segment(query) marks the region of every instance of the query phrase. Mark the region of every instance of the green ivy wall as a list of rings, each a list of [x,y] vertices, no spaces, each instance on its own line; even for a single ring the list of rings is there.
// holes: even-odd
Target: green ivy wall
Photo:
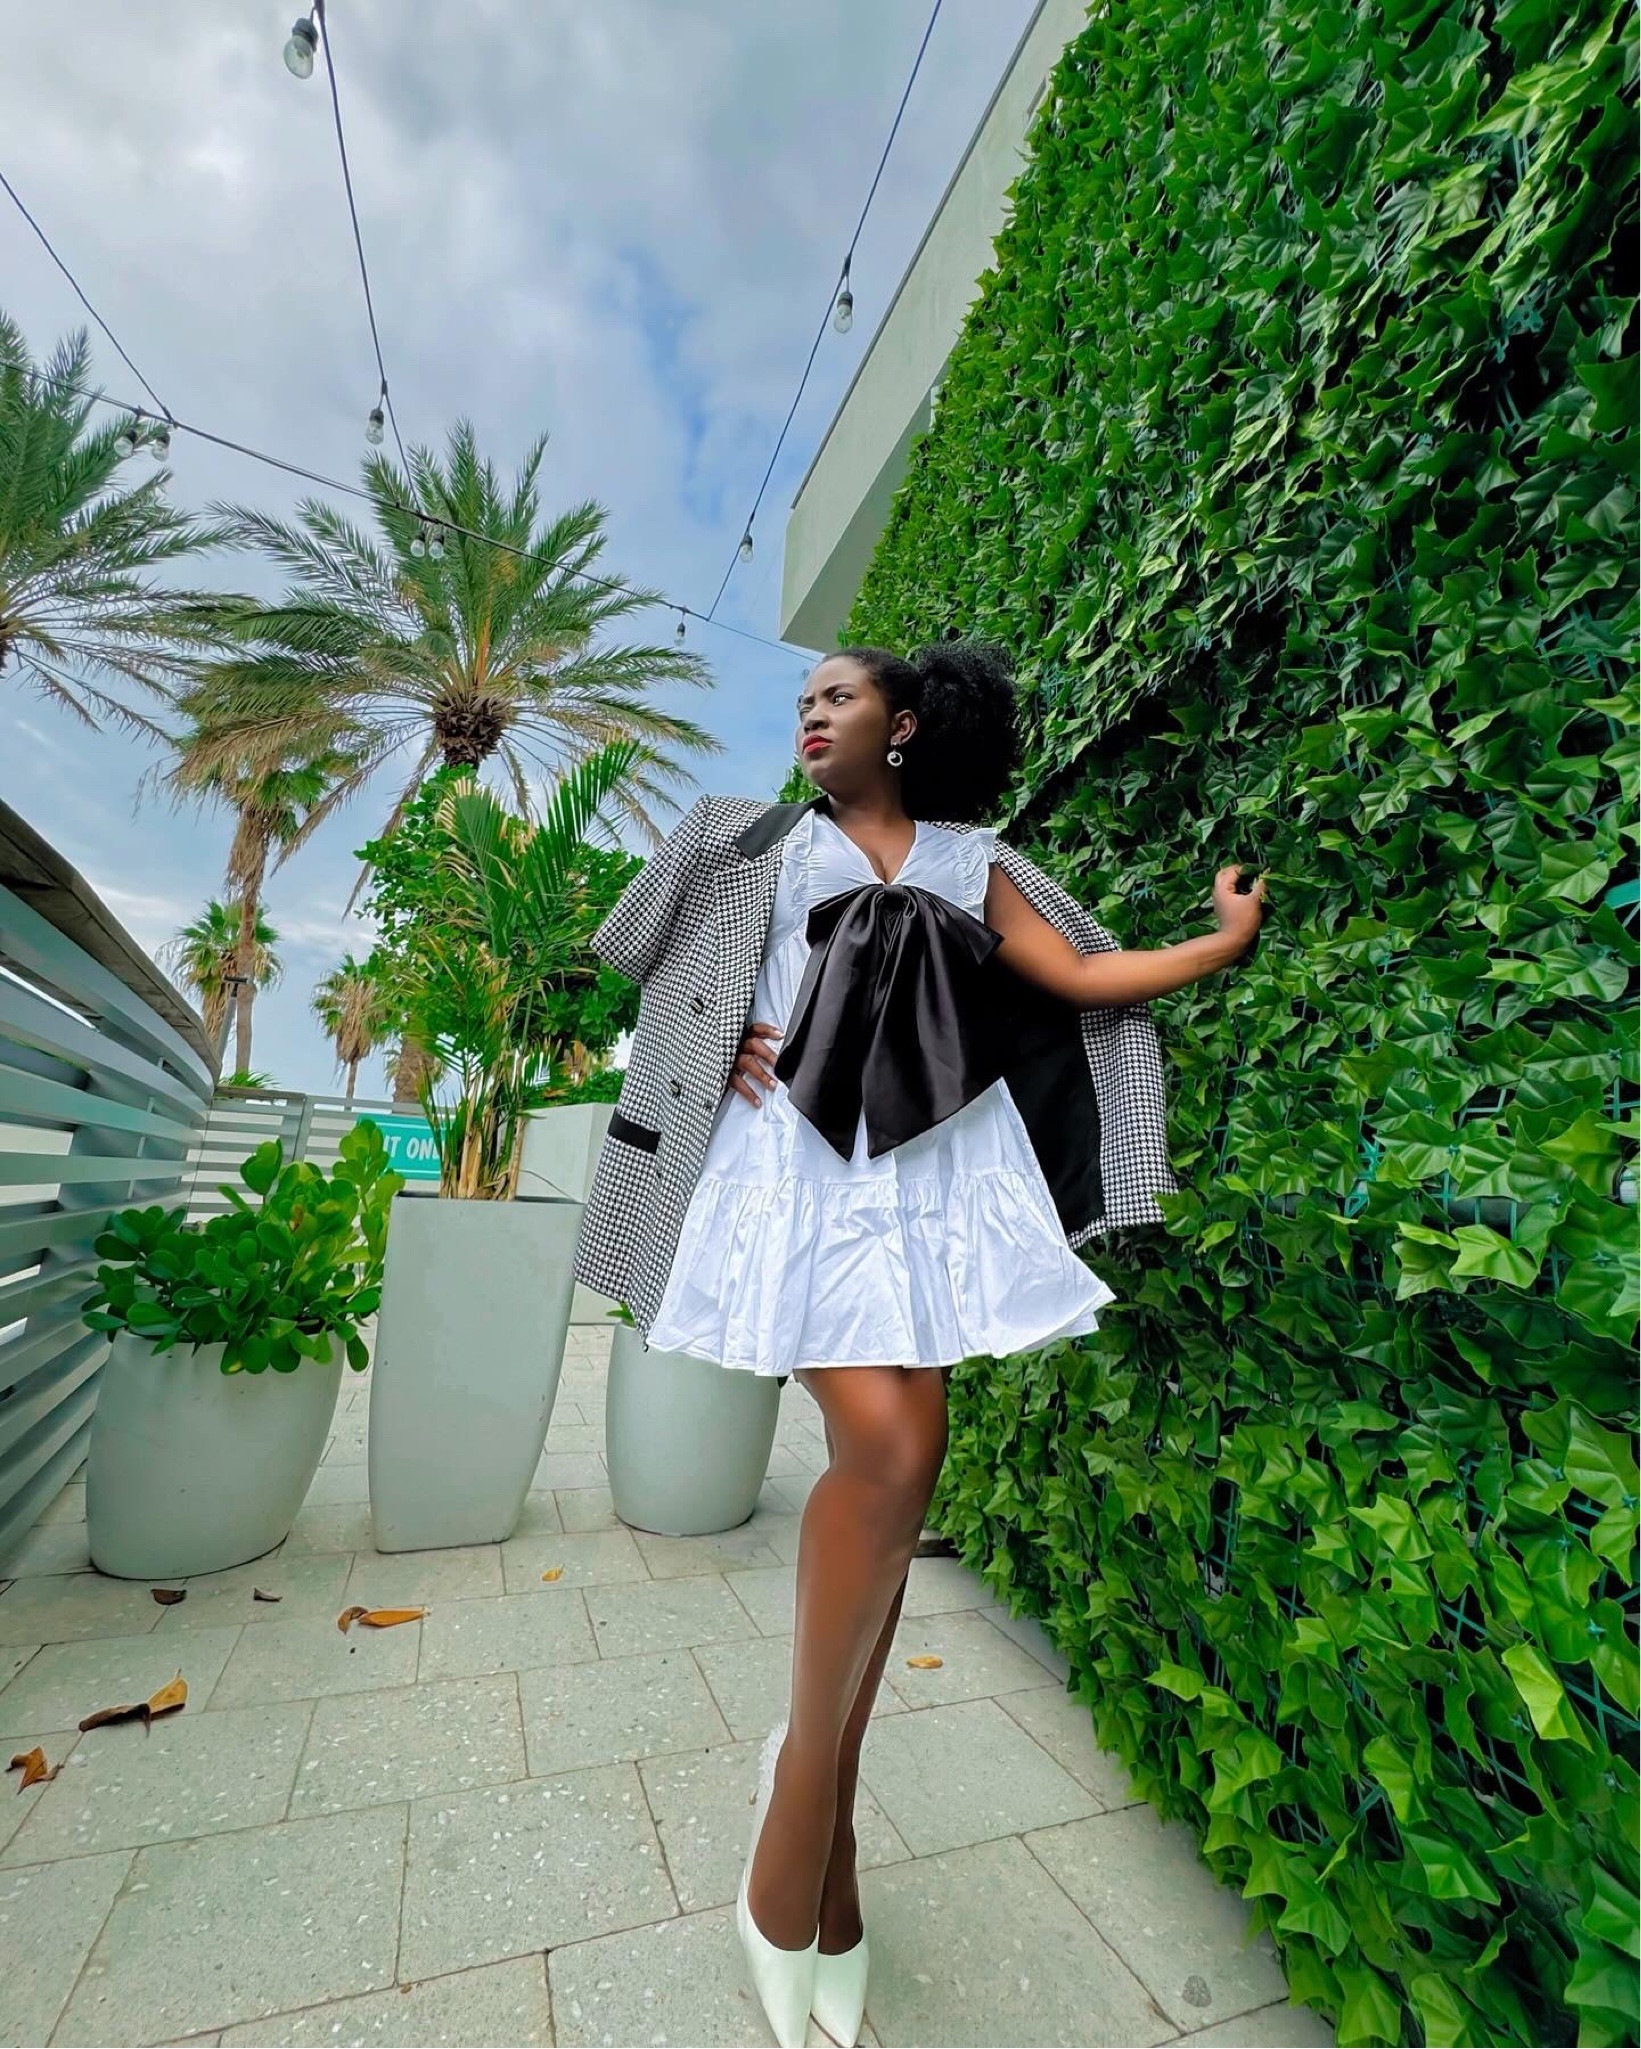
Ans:
[[[1102,1246],[1096,1261],[1123,1298],[1092,1342],[961,1369],[938,1517],[966,1555],[1064,1647],[1102,1738],[1276,1933],[1295,1993],[1329,2015],[1345,2043],[1627,2043],[1636,2040],[1636,726],[1636,40],[1631,15],[1595,0],[1342,6],[1140,0],[1094,17],[1059,66],[1000,242],[851,620],[848,639],[902,646],[955,631],[1004,640],[1025,680],[1029,745],[1008,828],[1131,945],[1157,946],[1207,927],[1213,869],[1234,859],[1266,868],[1274,904],[1252,963],[1153,1006],[1169,1054],[1176,1197],[1166,1227]]]

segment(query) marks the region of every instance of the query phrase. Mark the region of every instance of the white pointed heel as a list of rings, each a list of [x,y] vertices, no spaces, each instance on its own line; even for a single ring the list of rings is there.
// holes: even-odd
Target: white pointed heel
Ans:
[[[868,1972],[868,1944],[864,1931],[859,1942],[846,1952],[828,1954],[817,1951],[814,1995],[811,2007],[812,2014],[839,2049],[855,2049],[864,2015]]]
[[[737,1898],[737,1923],[753,1984],[780,2049],[804,2049],[815,1985],[818,1933],[803,1950],[783,1949],[769,1942],[757,1927],[750,1910],[748,1888],[754,1855],[772,1792],[775,1763],[788,1726],[784,1719],[769,1735],[760,1756],[756,1808],[747,1858]]]

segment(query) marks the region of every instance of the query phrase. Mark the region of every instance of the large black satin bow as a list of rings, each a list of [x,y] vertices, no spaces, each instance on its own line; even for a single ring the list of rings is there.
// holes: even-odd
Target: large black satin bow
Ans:
[[[912,885],[868,884],[828,899],[810,912],[806,930],[811,949],[774,1070],[796,1106],[845,1160],[852,1158],[861,1112],[865,1113],[869,1156],[875,1158],[955,1114],[999,1078],[1007,1061],[996,980],[984,972],[1001,936],[940,895]]]

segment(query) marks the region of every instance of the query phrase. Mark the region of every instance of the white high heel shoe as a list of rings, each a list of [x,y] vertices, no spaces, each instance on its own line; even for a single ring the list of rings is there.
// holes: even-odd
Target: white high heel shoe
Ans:
[[[757,1927],[749,1907],[748,1890],[753,1860],[773,1788],[775,1765],[788,1726],[784,1718],[766,1739],[759,1761],[757,1802],[747,1859],[737,1899],[737,1923],[753,1984],[781,2049],[804,2049],[815,1986],[819,1931],[804,1949],[783,1949],[769,1942]]]
[[[855,2049],[864,2015],[868,1970],[868,1943],[864,1931],[858,1943],[846,1952],[828,1954],[817,1951],[815,1985],[811,2009],[813,2015],[839,2049]]]

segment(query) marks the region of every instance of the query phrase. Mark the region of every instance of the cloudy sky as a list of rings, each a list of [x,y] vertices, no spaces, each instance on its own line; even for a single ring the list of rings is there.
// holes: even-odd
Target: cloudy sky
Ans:
[[[708,609],[794,388],[928,16],[928,0],[747,0],[329,0],[344,115],[389,378],[406,442],[438,443],[464,413],[504,472],[538,431],[552,436],[542,482],[548,507],[594,497],[609,508],[612,570]],[[299,84],[280,61],[295,0],[0,0],[8,92],[0,165],[172,413],[332,476],[355,479],[376,379],[321,71]],[[776,636],[782,526],[795,487],[1031,12],[1031,0],[947,0],[853,267],[855,330],[827,340],[759,520],[757,557],[733,578],[720,617]],[[219,890],[226,820],[134,798],[153,751],[119,733],[94,733],[0,678],[0,794],[63,851],[151,951]],[[259,1000],[254,1062],[281,1086],[324,1092],[337,1084],[328,1048],[306,1007],[314,981],[369,932],[343,915],[361,845],[392,801],[384,780],[272,879],[268,911],[282,938],[285,983]],[[770,795],[785,771],[800,658],[693,628],[717,685],[687,705],[725,744],[700,777],[714,791]],[[85,319],[67,284],[0,193],[0,302],[40,353]],[[225,498],[288,512],[303,486],[180,436],[172,457],[175,496],[190,507]],[[141,395],[95,331],[97,377],[113,396]],[[255,583],[241,559],[204,564],[201,582]],[[367,1095],[385,1085],[376,1062],[360,1078]]]

